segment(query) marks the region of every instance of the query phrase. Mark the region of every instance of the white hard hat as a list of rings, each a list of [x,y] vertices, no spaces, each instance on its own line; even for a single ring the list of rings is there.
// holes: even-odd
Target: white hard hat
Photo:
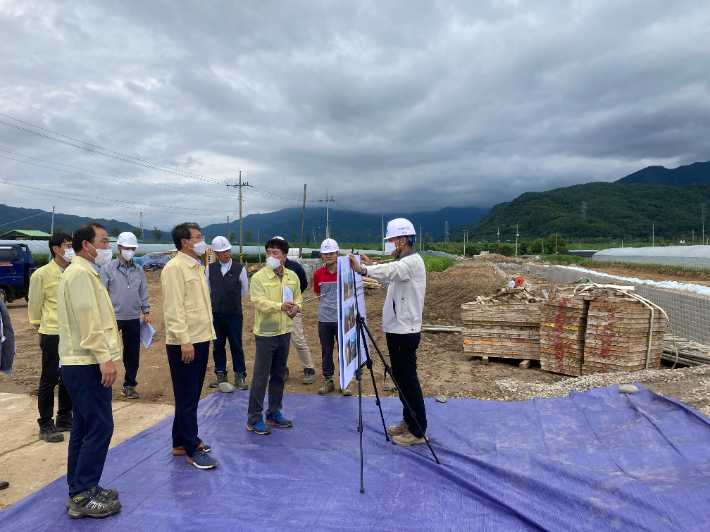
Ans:
[[[126,247],[137,248],[137,237],[131,232],[124,232],[119,235],[117,240],[117,244],[123,246],[121,247]]]
[[[397,218],[388,222],[385,239],[404,236],[415,236],[416,232],[412,223],[408,220],[404,218]]]
[[[279,236],[275,236],[272,238],[282,240],[286,241],[285,240],[283,237]]]
[[[218,252],[226,251],[227,250],[231,250],[231,245],[227,238],[222,236],[218,236],[213,239],[211,246],[213,251]]]
[[[339,247],[337,242],[333,239],[327,239],[322,242],[320,249],[320,253],[330,253],[339,251]]]

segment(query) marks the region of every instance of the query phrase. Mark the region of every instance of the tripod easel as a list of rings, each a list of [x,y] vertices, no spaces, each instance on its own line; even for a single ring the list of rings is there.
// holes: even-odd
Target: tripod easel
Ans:
[[[359,310],[357,287],[357,283],[354,281],[355,291],[356,338],[356,345],[358,364],[356,375],[358,383],[358,398],[359,420],[358,429],[360,441],[360,492],[364,494],[364,467],[363,444],[362,403],[362,368],[364,364],[370,371],[377,405],[379,409],[386,441],[390,441],[382,410],[381,403],[376,384],[373,368],[372,360],[370,356],[367,339],[369,337],[383,364],[386,375],[389,375],[396,390],[401,400],[424,437],[425,441],[437,464],[442,465],[420,425],[415,413],[401,392],[390,367],[380,350]],[[365,352],[366,360],[363,364],[361,359],[361,341]],[[353,275],[358,275],[354,270]]]

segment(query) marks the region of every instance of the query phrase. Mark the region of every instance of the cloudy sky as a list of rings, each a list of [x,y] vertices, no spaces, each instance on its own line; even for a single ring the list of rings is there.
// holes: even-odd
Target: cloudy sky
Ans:
[[[0,203],[118,219],[135,223],[141,209],[148,227],[165,226],[187,218],[210,224],[238,212],[237,191],[226,187],[241,175],[255,187],[245,190],[244,213],[271,211],[298,204],[306,182],[310,201],[334,195],[335,207],[372,212],[434,210],[448,206],[490,206],[525,192],[599,180],[612,181],[648,165],[676,166],[709,159],[710,6],[694,1],[453,1],[233,2],[139,1],[45,2],[0,0]]]

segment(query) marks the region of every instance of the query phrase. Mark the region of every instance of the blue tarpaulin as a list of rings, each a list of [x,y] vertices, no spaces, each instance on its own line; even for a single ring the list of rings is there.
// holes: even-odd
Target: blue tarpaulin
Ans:
[[[226,531],[241,530],[538,531],[710,531],[710,420],[687,406],[642,388],[632,395],[621,394],[614,386],[558,398],[513,403],[460,399],[441,404],[428,399],[429,435],[442,464],[437,466],[425,445],[405,449],[386,442],[374,399],[364,398],[365,494],[359,492],[359,451],[357,427],[357,397],[285,394],[284,413],[294,420],[293,429],[275,429],[269,436],[258,436],[245,429],[248,392],[211,395],[199,404],[200,437],[211,445],[219,467],[204,472],[171,455],[171,417],[110,450],[101,485],[119,490],[123,511],[105,520],[72,520],[66,515],[67,488],[64,476],[0,513],[0,531]],[[382,400],[387,424],[397,424],[401,418],[401,405],[396,398]]]

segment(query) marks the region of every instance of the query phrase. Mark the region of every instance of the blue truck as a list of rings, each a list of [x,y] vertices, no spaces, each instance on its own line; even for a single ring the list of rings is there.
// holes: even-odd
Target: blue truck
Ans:
[[[17,243],[19,244],[0,244],[0,298],[6,303],[12,303],[15,299],[28,298],[30,278],[35,270],[35,264],[29,248],[27,244]]]

